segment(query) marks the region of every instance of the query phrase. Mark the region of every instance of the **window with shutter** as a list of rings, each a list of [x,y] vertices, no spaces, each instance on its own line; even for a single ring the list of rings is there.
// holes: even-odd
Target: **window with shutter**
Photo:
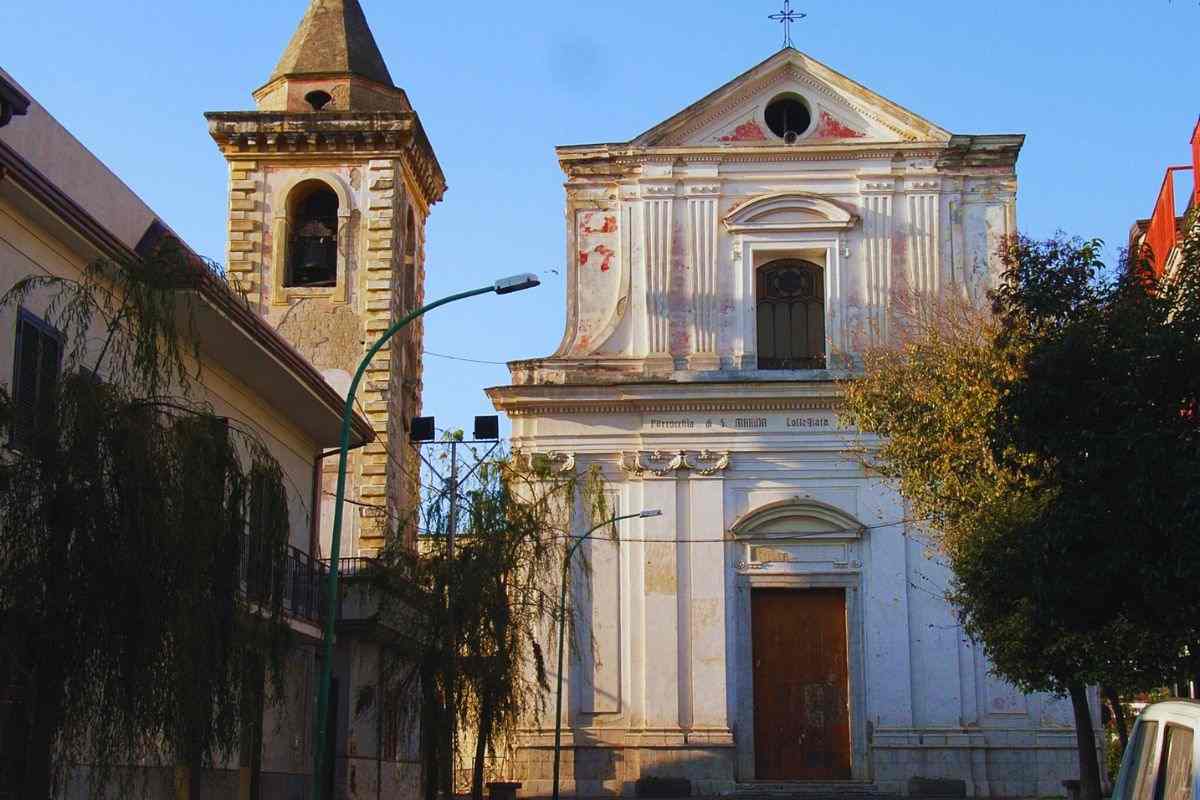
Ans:
[[[30,449],[39,437],[46,435],[51,429],[54,418],[54,402],[60,372],[63,346],[61,334],[47,323],[21,308],[17,321],[13,383],[14,417],[10,431],[10,445],[19,449]]]
[[[783,259],[766,264],[758,270],[756,283],[757,317],[758,368],[766,370],[822,369],[826,367],[824,288],[823,269],[816,264],[798,259]]]

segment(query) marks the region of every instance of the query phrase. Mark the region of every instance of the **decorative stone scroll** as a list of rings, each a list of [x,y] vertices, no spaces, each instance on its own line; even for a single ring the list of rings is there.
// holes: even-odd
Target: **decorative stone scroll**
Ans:
[[[517,450],[513,455],[518,468],[523,471],[533,471],[540,461],[549,466],[550,471],[560,474],[570,474],[576,472],[576,455],[573,453],[554,451],[547,453],[539,453]]]
[[[701,476],[710,477],[724,472],[731,465],[731,453],[703,450],[693,455],[685,450],[672,452],[654,451],[649,453],[643,452],[621,453],[620,465],[630,479],[642,479],[648,477],[667,477],[679,473],[694,473]]]

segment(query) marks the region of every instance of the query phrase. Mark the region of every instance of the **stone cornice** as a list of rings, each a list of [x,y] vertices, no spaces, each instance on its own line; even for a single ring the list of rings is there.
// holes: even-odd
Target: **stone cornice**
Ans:
[[[614,174],[635,177],[642,166],[667,162],[720,164],[852,161],[887,159],[935,159],[939,171],[963,171],[967,174],[983,169],[1011,171],[1015,166],[1025,137],[1021,135],[982,135],[978,136],[955,136],[948,142],[896,142],[738,147],[721,146],[640,148],[620,143],[561,147],[556,150],[562,170],[572,179],[609,178]]]
[[[363,158],[400,157],[408,163],[429,205],[440,201],[446,189],[445,177],[416,112],[339,112],[301,113],[244,111],[244,112],[206,112],[210,134],[228,158],[242,155],[256,158],[310,156],[330,154],[359,156]]]
[[[820,381],[665,383],[608,386],[590,385],[551,386],[541,385],[494,387],[486,390],[496,409],[514,417],[565,415],[671,413],[774,412],[836,410],[840,407],[841,389],[835,380]]]
[[[602,165],[628,169],[648,164],[678,161],[709,164],[766,162],[858,160],[892,158],[898,154],[908,158],[939,158],[949,145],[939,142],[911,142],[897,141],[847,144],[809,144],[745,147],[701,146],[636,147],[620,143],[560,147],[555,150],[562,168],[569,176],[577,171],[597,170]]]
[[[956,135],[951,138],[949,144],[939,157],[937,164],[938,170],[972,169],[1001,167],[1010,169],[1014,167],[1026,137],[1022,134],[1008,134],[1006,135]]]

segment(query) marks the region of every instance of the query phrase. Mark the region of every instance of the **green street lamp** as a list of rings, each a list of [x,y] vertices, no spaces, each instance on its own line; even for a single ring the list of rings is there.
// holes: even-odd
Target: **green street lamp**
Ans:
[[[323,660],[319,685],[314,758],[313,800],[321,800],[324,786],[325,768],[331,766],[324,763],[332,666],[332,657],[337,609],[339,556],[348,456],[356,392],[372,359],[395,335],[414,320],[434,309],[459,300],[490,293],[504,295],[536,287],[541,283],[534,274],[521,274],[499,280],[491,285],[440,299],[410,313],[391,326],[368,351],[362,360],[347,393],[342,420],[338,473],[326,598],[326,612],[323,635]]]
[[[553,773],[553,800],[559,800],[560,796],[559,780],[560,771],[562,713],[562,694],[564,663],[565,617],[567,580],[572,557],[581,544],[591,538],[593,534],[604,527],[626,519],[659,517],[663,513],[658,508],[614,517],[594,526],[586,533],[574,541],[565,555],[561,580],[558,628],[557,662],[556,715]]]

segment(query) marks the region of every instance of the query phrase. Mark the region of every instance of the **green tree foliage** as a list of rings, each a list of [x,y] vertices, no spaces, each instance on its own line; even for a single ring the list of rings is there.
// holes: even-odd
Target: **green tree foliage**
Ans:
[[[452,725],[461,744],[456,761],[470,760],[472,797],[480,800],[486,771],[503,770],[519,729],[538,720],[552,690],[541,642],[553,631],[559,614],[557,588],[574,521],[581,514],[603,520],[606,508],[598,472],[564,473],[539,460],[515,456],[485,462],[461,494],[454,552],[448,545],[450,496],[434,487],[428,493],[420,551],[413,552],[403,536],[394,536],[373,571],[372,582],[382,600],[380,614],[406,633],[409,649],[393,653],[385,673],[385,706],[405,712],[410,726],[420,720],[427,797],[434,797],[458,772],[446,751]],[[575,631],[574,614],[566,612],[568,630]],[[582,558],[578,578],[589,575]]]
[[[31,416],[4,393],[0,399],[4,424],[25,443],[0,459],[0,675],[21,690],[27,736],[24,799],[48,798],[60,787],[67,767],[86,763],[94,797],[120,784],[122,796],[135,796],[138,780],[120,765],[177,764],[197,769],[237,753],[248,675],[279,677],[289,636],[281,605],[282,560],[288,537],[287,505],[282,470],[253,432],[216,415],[195,393],[199,354],[190,319],[200,285],[223,291],[200,263],[169,242],[153,257],[139,261],[91,264],[76,281],[38,275],[18,282],[0,302],[9,308],[37,300],[49,302],[45,317],[64,337],[61,377],[41,413]],[[239,591],[243,559],[252,559],[263,582],[252,611]],[[246,551],[247,528],[255,533],[253,555]]]
[[[868,354],[863,378],[846,384],[846,417],[864,431],[881,435],[872,465],[896,482],[918,518],[927,522],[955,574],[950,594],[970,635],[982,644],[999,675],[1026,689],[1070,694],[1076,713],[1084,797],[1099,797],[1099,776],[1085,687],[1096,683],[1126,688],[1151,686],[1195,672],[1200,628],[1192,612],[1200,598],[1200,553],[1191,542],[1200,519],[1200,246],[1194,233],[1171,280],[1156,282],[1139,260],[1127,265],[1115,279],[1106,276],[1098,241],[1013,239],[1005,247],[1006,274],[987,311],[949,300],[923,304],[905,326],[900,347]]]

